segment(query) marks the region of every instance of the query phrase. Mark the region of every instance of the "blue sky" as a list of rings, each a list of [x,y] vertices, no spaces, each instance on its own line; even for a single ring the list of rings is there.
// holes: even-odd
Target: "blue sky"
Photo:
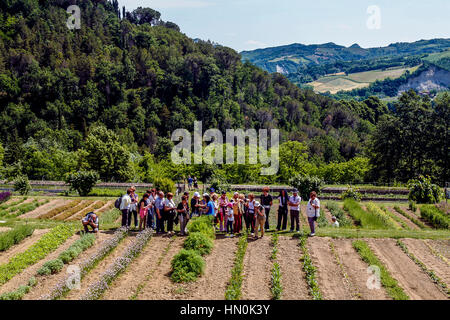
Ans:
[[[422,39],[441,38],[450,38],[450,0],[293,0],[119,0],[121,6],[125,5],[128,11],[140,6],[153,8],[161,12],[163,20],[176,22],[189,37],[214,41],[239,51],[297,43],[312,44],[331,42],[347,46],[357,43],[365,48],[383,46],[396,42],[410,42]],[[368,7],[376,4],[380,11],[380,29],[370,29],[366,26],[371,14],[367,13]]]

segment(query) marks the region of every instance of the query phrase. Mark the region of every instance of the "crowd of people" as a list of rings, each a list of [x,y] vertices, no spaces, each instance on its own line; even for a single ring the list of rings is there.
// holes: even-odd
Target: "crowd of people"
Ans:
[[[265,232],[270,228],[269,216],[275,199],[269,192],[269,187],[264,187],[258,201],[253,193],[245,195],[236,191],[229,199],[225,191],[218,193],[212,188],[201,196],[196,190],[191,198],[189,191],[184,192],[178,205],[174,201],[174,194],[155,189],[150,189],[139,199],[135,187],[131,187],[120,199],[120,209],[122,213],[122,226],[130,228],[133,220],[135,228],[141,231],[146,228],[152,228],[159,234],[174,234],[174,225],[180,225],[180,235],[185,235],[187,231],[187,224],[191,218],[204,215],[211,216],[217,231],[225,233],[228,238],[245,230],[256,238],[263,237]],[[288,194],[287,190],[282,190],[276,198],[279,203],[276,230],[281,231],[287,229],[288,221],[288,214],[290,214],[290,232],[300,232],[301,198],[297,190],[293,190],[292,195]],[[306,206],[306,211],[311,232],[309,236],[315,236],[316,222],[320,214],[320,202],[315,191],[312,191]],[[196,177],[187,181],[190,189],[196,182]],[[334,218],[334,225],[338,224]]]

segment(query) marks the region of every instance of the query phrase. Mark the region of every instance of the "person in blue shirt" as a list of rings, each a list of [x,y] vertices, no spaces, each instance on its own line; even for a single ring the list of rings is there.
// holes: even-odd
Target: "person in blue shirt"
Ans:
[[[203,196],[204,199],[206,204],[202,204],[198,206],[206,209],[205,215],[212,216],[214,216],[215,208],[214,203],[209,195],[205,193]]]

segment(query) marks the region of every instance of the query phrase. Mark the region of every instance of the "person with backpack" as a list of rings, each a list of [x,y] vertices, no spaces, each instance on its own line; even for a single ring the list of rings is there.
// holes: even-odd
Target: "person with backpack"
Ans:
[[[131,188],[129,188],[128,190],[127,188],[127,193],[120,198],[120,203],[119,208],[122,213],[122,224],[121,222],[122,227],[126,226],[128,229],[128,217],[131,203],[131,199],[130,195],[132,192]]]
[[[308,221],[310,228],[311,232],[310,235],[311,237],[315,236],[315,223],[320,215],[320,202],[315,191],[310,192],[310,198],[307,205],[307,211]]]
[[[85,232],[87,233],[89,232],[88,227],[89,226],[91,226],[93,230],[94,233],[97,233],[99,230],[99,219],[97,215],[93,212],[90,212],[86,214],[86,216],[82,219],[82,223],[84,227]]]
[[[164,201],[165,201],[164,197],[164,193],[160,190],[155,200],[154,209],[155,207],[156,221],[156,231],[158,234],[165,233],[165,228],[164,224],[165,216],[166,216],[164,212]]]

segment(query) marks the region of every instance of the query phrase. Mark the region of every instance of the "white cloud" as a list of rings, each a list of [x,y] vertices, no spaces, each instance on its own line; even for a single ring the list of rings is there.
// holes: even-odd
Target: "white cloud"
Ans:
[[[151,2],[151,7],[154,8],[158,9],[179,8],[200,8],[207,7],[215,4],[210,1],[204,0],[154,0],[152,1]]]

